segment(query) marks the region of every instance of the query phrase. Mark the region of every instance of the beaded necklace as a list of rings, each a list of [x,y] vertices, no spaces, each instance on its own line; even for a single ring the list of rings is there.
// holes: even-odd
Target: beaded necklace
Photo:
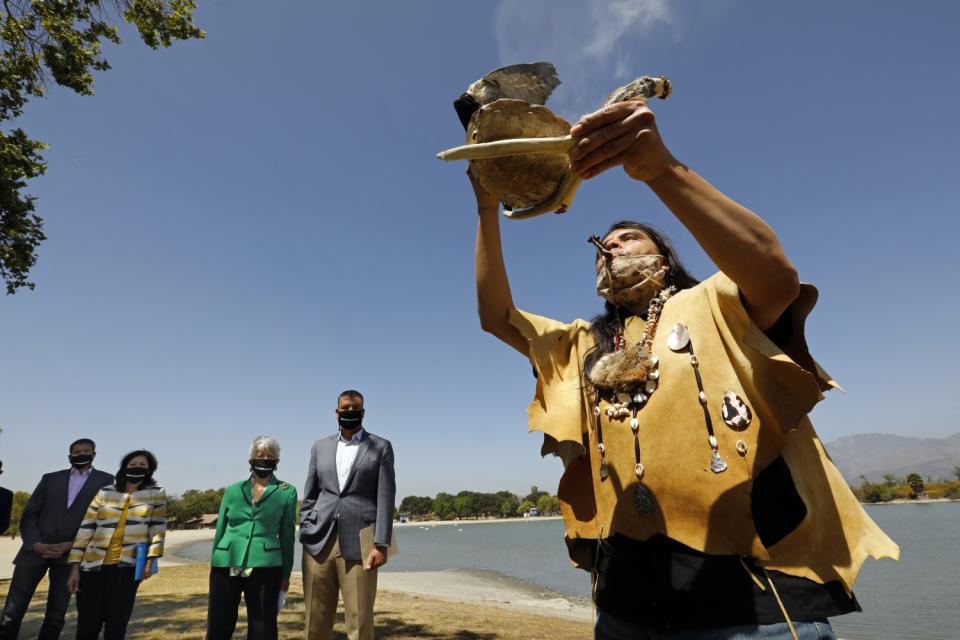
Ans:
[[[608,376],[607,384],[600,384],[591,371],[591,383],[594,388],[594,404],[593,411],[597,440],[597,448],[600,459],[599,474],[601,482],[609,477],[609,465],[606,458],[606,449],[603,439],[600,403],[605,397],[609,403],[605,413],[609,420],[630,418],[630,426],[634,439],[635,475],[637,479],[633,497],[634,507],[641,516],[651,516],[655,509],[655,502],[651,492],[643,482],[645,467],[641,460],[638,411],[644,406],[657,388],[659,379],[659,359],[652,352],[652,345],[664,304],[676,291],[675,287],[668,287],[653,298],[648,305],[647,322],[639,340],[635,346],[631,361],[638,361],[642,370],[630,382],[610,385]],[[710,470],[718,474],[726,470],[728,465],[720,453],[699,368],[699,363],[687,326],[678,322],[672,329],[665,343],[673,352],[689,354],[689,362],[693,370],[698,390],[698,401],[702,408],[711,452]],[[594,369],[606,358],[620,356],[627,346],[624,336],[624,326],[622,320],[614,339],[614,351],[599,360]],[[742,441],[737,441],[737,450],[743,456],[746,452],[746,448]]]
[[[672,329],[666,341],[668,347],[673,351],[678,353],[689,352],[689,362],[694,372],[698,391],[698,399],[703,411],[708,437],[708,443],[711,448],[711,457],[710,468],[715,473],[721,473],[726,470],[727,464],[719,452],[719,448],[708,406],[708,402],[699,368],[699,361],[694,351],[693,343],[690,337],[687,327],[681,323],[677,323]],[[743,454],[746,450],[742,440],[737,443],[738,450]]]
[[[641,482],[644,474],[639,438],[639,421],[637,414],[657,388],[659,377],[659,359],[651,352],[652,344],[658,326],[660,314],[666,302],[677,289],[671,285],[649,301],[646,324],[636,347],[636,358],[645,370],[639,381],[610,388],[601,388],[595,380],[591,380],[594,387],[594,403],[593,412],[597,436],[597,447],[600,458],[599,471],[601,481],[609,477],[609,466],[605,456],[606,450],[603,440],[600,404],[604,391],[609,393],[610,405],[606,410],[607,418],[620,419],[630,417],[630,427],[634,437],[635,466],[634,471],[641,489],[635,490],[635,506],[642,515],[652,515],[654,504],[652,498]],[[623,351],[626,347],[622,321],[614,340],[614,352],[603,357],[609,357]]]

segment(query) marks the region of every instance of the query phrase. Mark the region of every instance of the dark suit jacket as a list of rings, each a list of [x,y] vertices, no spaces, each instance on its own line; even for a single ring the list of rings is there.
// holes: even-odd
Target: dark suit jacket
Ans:
[[[93,469],[71,506],[67,509],[67,501],[70,469],[44,474],[25,507],[20,522],[20,527],[23,544],[14,561],[15,564],[45,564],[49,562],[65,563],[69,554],[65,554],[56,560],[50,561],[40,557],[31,549],[35,543],[53,544],[74,540],[87,509],[93,498],[102,487],[113,483],[114,478],[111,474]]]
[[[388,546],[391,540],[395,501],[394,455],[390,442],[367,432],[360,443],[356,458],[344,487],[339,486],[336,464],[336,452],[339,433],[316,441],[313,445],[300,515],[300,539],[308,553],[315,556],[322,551],[334,530],[338,532],[341,556],[348,560],[361,561],[359,530],[374,523],[374,544]]]
[[[8,528],[9,528],[12,510],[13,494],[10,490],[4,488],[0,488],[0,535],[6,534]]]

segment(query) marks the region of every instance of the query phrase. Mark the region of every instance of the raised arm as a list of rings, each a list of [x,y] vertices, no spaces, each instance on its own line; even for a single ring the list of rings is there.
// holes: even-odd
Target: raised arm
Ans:
[[[629,176],[646,183],[690,232],[721,271],[737,284],[747,311],[756,325],[763,330],[770,328],[799,294],[799,283],[796,271],[786,256],[780,243],[770,226],[757,215],[724,194],[692,170],[675,159],[663,142],[656,125],[654,115],[642,99],[610,105],[580,119],[571,130],[572,135],[581,139],[570,153],[573,170],[587,180],[610,168],[621,165]]]
[[[467,170],[476,196],[479,222],[476,247],[476,279],[478,306],[478,312],[482,329],[498,338],[524,355],[528,355],[528,346],[526,341],[516,328],[508,322],[510,311],[514,306],[502,253],[499,223],[499,204],[496,198],[485,191]]]

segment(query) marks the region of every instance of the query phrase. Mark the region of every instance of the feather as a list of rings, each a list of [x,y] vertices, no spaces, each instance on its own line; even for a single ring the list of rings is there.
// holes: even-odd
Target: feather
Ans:
[[[662,76],[657,77],[641,76],[630,83],[617,89],[609,95],[603,104],[604,106],[637,98],[650,98],[657,97],[661,99],[665,99],[671,94],[672,87],[668,79]]]
[[[560,84],[555,67],[550,62],[537,62],[511,65],[494,70],[475,82],[467,89],[467,93],[472,96],[482,105],[487,104],[501,98],[518,99],[534,104],[543,105],[556,87]]]
[[[470,85],[465,93],[455,100],[454,106],[465,130],[473,113],[482,106],[502,98],[522,100],[532,104],[543,105],[560,82],[553,64],[546,62],[537,62],[511,65],[494,70]]]

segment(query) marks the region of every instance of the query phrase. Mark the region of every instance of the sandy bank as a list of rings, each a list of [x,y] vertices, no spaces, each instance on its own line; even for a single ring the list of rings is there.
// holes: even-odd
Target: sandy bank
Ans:
[[[529,523],[552,520],[561,520],[561,516],[541,516],[543,517],[522,518],[524,517],[506,518],[474,519],[454,520],[429,520],[400,523],[395,523],[394,527],[424,527],[452,525],[492,524],[499,523],[514,523],[518,522]]]
[[[592,607],[587,603],[544,589],[538,589],[492,573],[476,571],[454,570],[447,571],[399,572],[381,571],[378,576],[379,589],[427,597],[432,599],[457,603],[474,603],[490,605],[518,612],[552,616],[558,618],[588,622],[592,620]]]
[[[895,505],[906,504],[920,505],[933,504],[941,504],[960,503],[960,499],[940,498],[933,499],[922,499],[918,500],[912,499],[895,499],[890,501],[870,503],[860,503],[865,506]]]
[[[376,604],[375,637],[396,640],[422,640],[427,637],[436,640],[585,640],[593,636],[589,619],[575,620],[545,608],[512,611],[505,605],[486,604],[481,601],[460,602],[381,588]],[[208,569],[203,565],[169,567],[141,586],[127,636],[131,640],[203,639],[207,615]],[[304,606],[300,576],[295,574],[292,578],[286,605],[279,617],[279,638],[285,640],[303,640]],[[21,628],[21,638],[36,637],[43,615],[46,585],[43,581]],[[75,608],[71,606],[62,638],[74,637],[75,632]],[[241,604],[239,623],[234,637],[245,637],[245,608]],[[334,638],[344,638],[342,614],[337,615]],[[0,581],[0,600],[4,597],[8,581]]]
[[[378,580],[380,590],[420,596],[447,602],[484,604],[521,613],[548,614],[559,618],[589,622],[592,618],[591,606],[587,603],[490,572],[468,571],[393,572],[384,570],[379,573]],[[195,543],[212,539],[215,531],[209,530],[170,531],[167,535],[165,556],[160,567],[199,564],[195,561],[177,556],[177,550]],[[13,560],[21,545],[20,539],[2,538],[0,542],[0,579],[9,579],[13,571]],[[424,523],[407,523],[397,526],[421,526],[478,523],[495,523],[503,520],[476,521],[471,520]]]

